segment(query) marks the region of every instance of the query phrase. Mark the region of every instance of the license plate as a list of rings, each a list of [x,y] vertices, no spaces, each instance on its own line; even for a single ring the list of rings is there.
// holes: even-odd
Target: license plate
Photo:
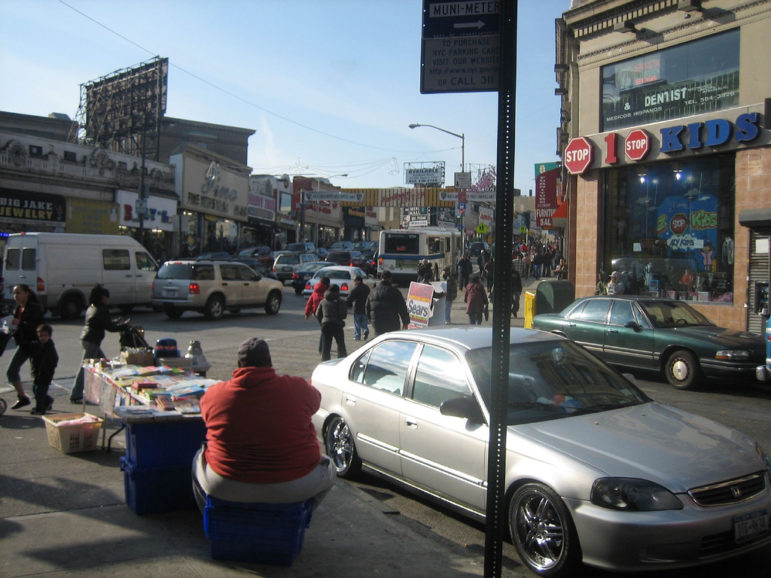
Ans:
[[[766,510],[762,510],[734,517],[734,534],[736,543],[744,542],[752,539],[757,536],[768,533],[769,524],[768,515]]]
[[[177,293],[177,292],[176,288],[163,288],[162,291],[162,296],[164,297],[171,298],[176,297]]]

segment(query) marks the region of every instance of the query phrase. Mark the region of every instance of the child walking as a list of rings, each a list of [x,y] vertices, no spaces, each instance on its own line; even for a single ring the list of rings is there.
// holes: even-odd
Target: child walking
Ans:
[[[37,341],[33,342],[33,347],[31,363],[31,371],[33,378],[33,392],[36,404],[30,413],[34,415],[44,415],[51,410],[54,399],[47,394],[59,359],[52,336],[52,327],[47,324],[40,324],[37,328]]]

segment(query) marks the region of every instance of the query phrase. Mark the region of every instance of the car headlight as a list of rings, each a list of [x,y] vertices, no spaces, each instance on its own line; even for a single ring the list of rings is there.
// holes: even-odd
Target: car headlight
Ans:
[[[735,360],[750,360],[750,352],[745,350],[718,350],[715,354],[715,359],[728,361]]]
[[[755,445],[755,449],[759,456],[763,462],[769,475],[771,475],[771,458],[765,451],[762,446],[756,442]]]
[[[646,480],[631,478],[602,478],[595,481],[591,490],[590,499],[593,504],[606,508],[629,511],[650,511],[682,509],[683,505],[670,491],[657,484]]]

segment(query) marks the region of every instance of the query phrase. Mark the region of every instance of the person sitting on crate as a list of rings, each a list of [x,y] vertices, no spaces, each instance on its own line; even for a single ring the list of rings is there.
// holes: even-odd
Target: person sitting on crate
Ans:
[[[200,409],[207,430],[205,443],[192,460],[193,489],[198,506],[203,513],[208,495],[229,502],[285,504],[299,502],[313,498],[315,509],[334,483],[335,469],[330,460],[322,455],[311,417],[320,407],[321,393],[300,376],[278,375],[273,368],[267,342],[258,338],[250,338],[242,343],[238,351],[238,368],[234,370],[231,379],[211,386],[201,398]]]
[[[84,352],[80,367],[76,377],[74,385],[70,395],[70,403],[79,404],[83,403],[84,381],[85,376],[83,366],[87,359],[100,359],[106,357],[100,347],[107,331],[114,332],[120,332],[129,324],[128,320],[117,322],[110,317],[108,304],[110,295],[109,290],[97,283],[92,289],[89,296],[89,306],[85,315],[85,324],[80,337]]]

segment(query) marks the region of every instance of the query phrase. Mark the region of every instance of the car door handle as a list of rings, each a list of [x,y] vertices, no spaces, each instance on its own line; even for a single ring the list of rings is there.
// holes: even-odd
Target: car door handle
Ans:
[[[406,418],[405,421],[405,425],[410,428],[414,429],[418,427],[418,422],[415,420],[411,418]]]
[[[610,333],[617,334],[618,332],[618,330],[616,329],[608,329],[609,334]]]
[[[356,405],[357,401],[355,397],[348,395],[346,395],[345,398],[345,403],[348,405]]]

